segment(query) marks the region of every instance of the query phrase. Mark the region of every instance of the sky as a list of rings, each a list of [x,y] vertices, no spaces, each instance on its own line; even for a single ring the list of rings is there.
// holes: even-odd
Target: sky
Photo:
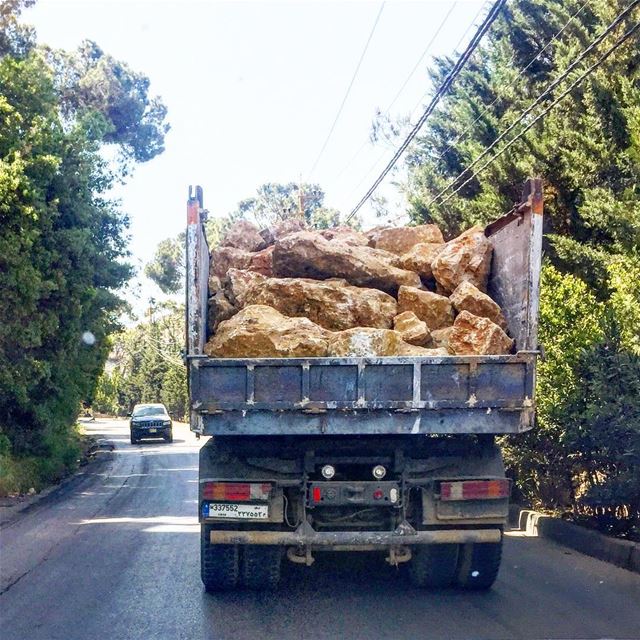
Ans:
[[[138,268],[150,260],[159,242],[184,230],[188,185],[201,184],[206,207],[212,216],[223,216],[265,182],[318,182],[326,193],[325,204],[347,214],[366,192],[396,150],[387,144],[374,146],[368,140],[376,110],[417,120],[429,94],[427,71],[434,55],[453,54],[472,36],[471,25],[486,4],[485,0],[290,1],[120,0],[39,0],[22,18],[36,27],[39,42],[58,48],[75,49],[83,39],[95,40],[105,51],[151,78],[151,93],[159,95],[168,108],[169,131],[165,153],[137,167],[133,176],[115,192],[131,220],[131,253]],[[379,192],[389,198],[394,216],[403,212],[403,198],[388,179]],[[321,151],[352,79],[353,84],[326,148]],[[161,295],[153,285],[142,280],[141,299]],[[371,207],[366,204],[361,213],[365,224],[374,224]],[[364,56],[355,79],[354,73],[364,50]],[[433,37],[447,15],[439,35]]]

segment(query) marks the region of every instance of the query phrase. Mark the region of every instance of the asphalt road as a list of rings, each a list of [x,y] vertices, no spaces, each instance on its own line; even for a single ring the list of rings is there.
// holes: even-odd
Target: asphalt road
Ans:
[[[14,640],[253,639],[447,639],[540,639],[640,638],[640,576],[536,538],[507,537],[502,570],[492,592],[472,593],[458,591],[426,592],[411,587],[403,572],[387,567],[379,558],[334,553],[320,558],[311,568],[286,564],[281,588],[273,593],[238,592],[214,596],[204,593],[199,578],[199,529],[196,518],[197,451],[200,444],[184,427],[177,428],[175,442],[129,446],[125,422],[98,421],[87,427],[115,441],[117,449],[109,461],[97,465],[0,530],[0,639]]]

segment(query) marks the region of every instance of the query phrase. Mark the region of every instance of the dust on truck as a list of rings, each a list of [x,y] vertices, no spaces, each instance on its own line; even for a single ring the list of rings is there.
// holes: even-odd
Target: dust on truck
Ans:
[[[187,239],[187,355],[191,431],[211,437],[199,452],[198,514],[201,528],[201,577],[207,591],[229,590],[237,587],[268,588],[277,585],[283,560],[310,565],[322,551],[379,551],[391,565],[406,565],[411,579],[417,586],[486,589],[493,584],[499,569],[504,525],[507,519],[510,487],[495,436],[525,432],[534,426],[537,329],[542,231],[542,186],[539,178],[527,181],[521,203],[484,229],[494,251],[487,293],[501,306],[516,350],[510,355],[429,357],[246,359],[211,358],[205,355],[209,262],[210,257],[203,225],[206,215],[200,186],[189,193]]]

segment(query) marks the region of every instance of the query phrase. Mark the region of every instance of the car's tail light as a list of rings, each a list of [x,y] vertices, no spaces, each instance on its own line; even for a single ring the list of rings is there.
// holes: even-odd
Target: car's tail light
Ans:
[[[445,501],[475,500],[482,499],[496,499],[505,498],[510,495],[510,481],[506,479],[498,480],[482,480],[447,482],[440,482],[440,500]]]
[[[203,498],[209,500],[236,501],[268,500],[271,491],[272,485],[268,483],[241,483],[219,482],[205,482],[203,488]]]

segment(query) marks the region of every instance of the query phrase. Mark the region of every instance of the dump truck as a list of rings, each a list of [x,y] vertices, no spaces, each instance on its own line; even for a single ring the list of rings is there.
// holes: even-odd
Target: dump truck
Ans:
[[[487,291],[502,309],[515,349],[509,355],[359,358],[211,358],[205,354],[210,253],[204,229],[206,217],[202,188],[189,189],[186,241],[186,346],[191,428],[198,436],[211,436],[199,452],[198,515],[201,529],[201,577],[206,591],[275,587],[285,560],[310,566],[319,552],[379,552],[380,558],[406,572],[415,585],[430,588],[490,589],[499,571],[504,527],[508,516],[510,486],[496,438],[533,429],[535,420],[535,385],[543,210],[542,180],[532,179],[526,182],[521,202],[484,229],[494,249]]]

